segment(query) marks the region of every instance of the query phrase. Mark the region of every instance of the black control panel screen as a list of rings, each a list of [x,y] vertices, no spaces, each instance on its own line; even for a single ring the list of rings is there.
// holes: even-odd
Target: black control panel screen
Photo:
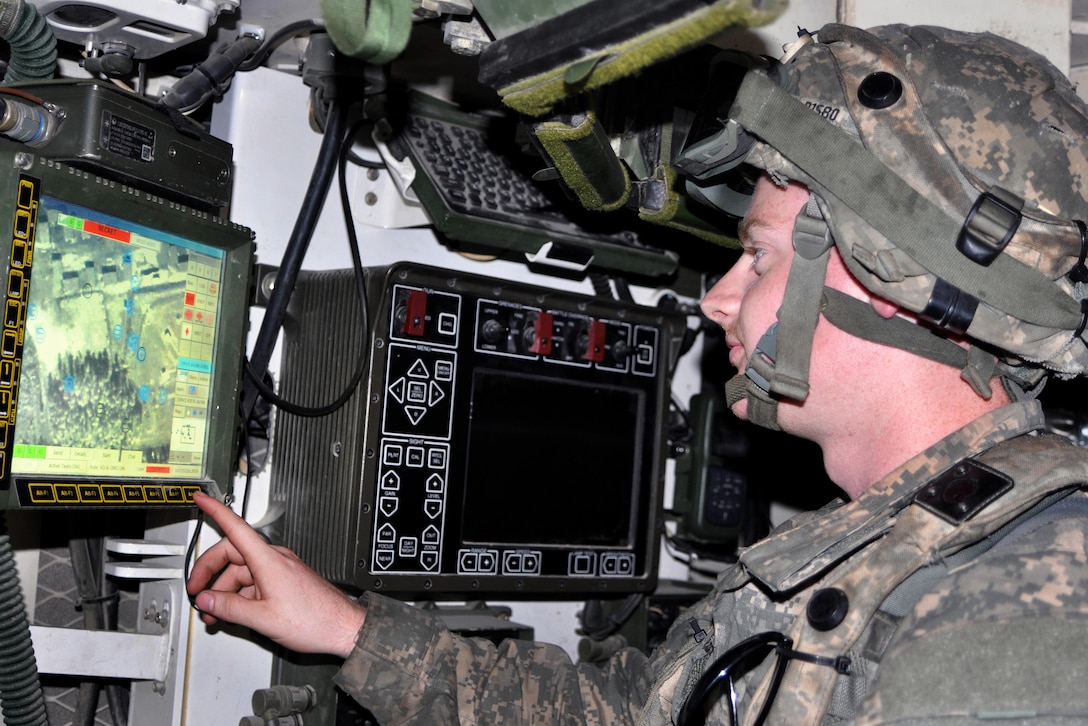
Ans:
[[[463,540],[474,544],[618,546],[632,545],[633,494],[636,490],[636,462],[641,460],[641,425],[646,415],[642,391],[559,380],[540,376],[476,370],[473,381],[464,511],[472,514],[463,521]]]

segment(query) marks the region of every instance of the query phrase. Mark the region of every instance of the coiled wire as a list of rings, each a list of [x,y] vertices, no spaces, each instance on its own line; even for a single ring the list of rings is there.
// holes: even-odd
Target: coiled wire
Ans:
[[[6,726],[47,726],[47,720],[44,696],[41,689],[24,601],[4,516],[0,511],[0,706]]]

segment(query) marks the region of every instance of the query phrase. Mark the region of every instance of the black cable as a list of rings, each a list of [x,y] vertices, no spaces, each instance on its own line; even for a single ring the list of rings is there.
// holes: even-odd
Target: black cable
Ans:
[[[595,296],[610,299],[614,299],[613,293],[610,284],[610,280],[608,276],[602,273],[590,273],[588,276],[594,290]]]
[[[385,169],[387,165],[381,160],[376,160],[366,159],[354,152],[353,146],[349,146],[347,160],[356,165],[368,169]],[[374,125],[374,121],[368,119],[359,123],[362,125],[370,126]]]
[[[297,21],[284,26],[267,36],[258,49],[243,63],[238,67],[238,71],[251,71],[262,65],[274,49],[283,42],[293,37],[310,32],[324,30],[325,26],[324,21],[319,18],[314,18]]]
[[[247,520],[248,510],[252,486],[252,477],[253,469],[251,439],[251,427],[248,421],[243,420],[242,426],[243,430],[243,446],[246,462],[245,487],[240,515],[243,520]],[[264,429],[265,440],[267,441],[268,437],[268,430]]]
[[[99,605],[92,602],[100,595],[98,587],[98,572],[100,565],[94,552],[100,549],[100,541],[83,537],[69,539],[69,551],[71,564],[83,613],[84,630],[103,630],[102,610]],[[93,726],[102,683],[94,680],[83,680],[79,684],[72,720],[73,726]]]
[[[313,179],[317,179],[318,194],[309,194],[297,221],[284,258],[290,264],[281,264],[281,274],[285,266],[294,266],[296,276],[331,181],[327,176],[330,149],[336,151],[336,168],[339,173],[339,188],[341,204],[345,219],[359,296],[363,329],[360,356],[354,373],[345,391],[330,405],[317,408],[305,408],[283,400],[257,375],[251,359],[245,363],[246,374],[255,391],[284,410],[299,415],[324,415],[336,410],[346,402],[354,392],[365,370],[368,332],[368,315],[364,274],[358,237],[355,229],[346,180],[345,168],[352,142],[364,122],[358,122],[345,136],[340,133],[346,118],[346,110],[336,105],[326,117],[332,120],[325,133],[309,189],[316,187]],[[249,399],[240,401],[243,444],[247,459],[245,491],[242,504],[242,518],[246,519],[252,483],[252,468],[249,440],[249,424],[255,412],[256,395],[252,393]],[[198,510],[194,532],[186,552],[184,568],[186,582],[189,577],[194,554],[203,524],[203,513]],[[279,321],[272,329],[277,336],[282,322],[293,281],[288,289],[282,285],[278,276],[275,297],[281,297]],[[195,598],[189,594],[190,605],[196,610]],[[264,363],[266,367],[271,353],[270,348]],[[270,321],[267,310],[264,321]],[[331,143],[339,137],[338,144]],[[273,347],[275,335],[271,335]]]
[[[116,631],[119,594],[116,587],[105,575],[105,551],[103,538],[74,537],[69,540],[69,551],[86,630],[105,631]],[[127,723],[128,703],[128,686],[117,683],[87,680],[80,683],[72,726],[89,726],[94,724],[100,693],[104,690],[111,715],[115,726],[123,726]]]
[[[625,302],[633,303],[634,299],[628,282],[625,278],[619,277],[615,277],[613,280],[613,284],[616,290],[616,296],[618,300]]]
[[[262,374],[268,367],[304,257],[306,253],[336,168],[343,141],[343,129],[346,124],[347,106],[334,101],[330,105],[329,119],[305,197],[276,276],[275,287],[266,307],[261,326],[247,365],[247,372],[251,369]],[[243,388],[243,420],[248,420],[260,391],[259,377],[250,376],[249,380],[255,384]]]
[[[634,593],[627,596],[617,610],[601,620],[601,603],[597,601],[587,601],[582,624],[582,633],[592,640],[599,641],[617,632],[630,618],[642,603],[645,597],[642,593]]]
[[[684,429],[687,433],[687,437],[678,440],[689,440],[694,428],[691,421],[689,412],[674,392],[670,392],[670,400],[674,410],[681,419]]]
[[[664,539],[668,548],[674,549],[678,552],[705,560],[730,564],[737,562],[738,556],[735,549],[729,552],[723,552],[712,548],[702,547],[692,542],[673,535],[665,535]],[[691,560],[680,560],[670,553],[670,555],[682,562],[693,572],[711,577],[715,577],[718,573],[714,571],[697,567]]]
[[[192,560],[203,524],[204,514],[202,510],[197,509],[195,527],[188,546],[186,553],[184,565],[184,582],[187,583],[190,577]],[[193,609],[200,612],[195,603],[195,596],[186,591],[187,596]]]
[[[352,151],[349,155],[349,160],[358,166],[369,169],[386,169],[386,164],[382,161],[365,159]]]
[[[250,364],[246,364],[246,374],[262,396],[282,410],[295,415],[307,417],[318,417],[327,415],[341,408],[353,395],[366,370],[369,331],[365,281],[359,242],[355,227],[346,180],[346,162],[354,139],[366,122],[361,120],[353,126],[343,141],[338,162],[339,194],[347,232],[360,306],[361,326],[361,344],[354,371],[345,388],[336,399],[325,405],[314,407],[305,406],[285,400],[267,385]]]

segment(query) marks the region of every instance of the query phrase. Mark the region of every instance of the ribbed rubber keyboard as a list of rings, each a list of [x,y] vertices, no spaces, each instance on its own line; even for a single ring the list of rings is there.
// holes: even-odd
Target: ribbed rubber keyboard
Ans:
[[[398,155],[409,154],[418,173],[411,186],[437,229],[447,237],[477,247],[511,250],[523,253],[532,261],[581,272],[590,266],[653,276],[671,273],[677,266],[676,255],[645,243],[635,215],[620,211],[613,213],[589,212],[565,193],[559,181],[537,181],[532,176],[547,165],[541,157],[525,154],[515,142],[515,128],[488,116],[472,114],[431,99],[409,115],[390,146]]]

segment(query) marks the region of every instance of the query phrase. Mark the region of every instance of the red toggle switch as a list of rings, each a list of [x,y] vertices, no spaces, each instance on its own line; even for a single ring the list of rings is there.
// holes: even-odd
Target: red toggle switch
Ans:
[[[410,290],[407,302],[407,313],[402,332],[408,335],[422,336],[424,334],[427,302],[427,293],[422,290]]]
[[[606,338],[606,326],[604,322],[600,321],[591,321],[588,331],[588,343],[586,351],[583,357],[585,360],[598,363],[604,361]]]
[[[541,355],[549,355],[552,353],[553,345],[552,333],[553,329],[553,314],[541,311],[538,315],[534,324],[534,337],[532,345],[530,347],[530,352]]]

